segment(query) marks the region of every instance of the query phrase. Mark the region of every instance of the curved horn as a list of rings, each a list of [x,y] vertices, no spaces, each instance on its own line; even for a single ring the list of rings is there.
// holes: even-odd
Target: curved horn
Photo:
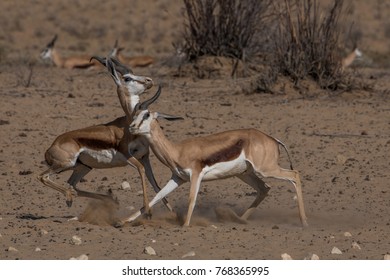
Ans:
[[[111,56],[110,58],[114,63],[116,67],[116,70],[122,74],[123,75],[130,73],[130,74],[134,74],[132,70],[128,67],[122,63],[116,58]]]
[[[58,37],[56,33],[54,36],[54,37],[47,45],[48,48],[53,48],[56,41]]]
[[[92,56],[90,59],[90,61],[91,63],[94,58],[96,60],[106,67],[107,66],[106,59],[106,58],[101,57],[97,56]]]
[[[161,84],[160,86],[159,84],[158,89],[155,95],[150,98],[151,99],[146,100],[139,105],[139,109],[144,110],[148,108],[150,104],[154,103],[159,97],[161,93]]]

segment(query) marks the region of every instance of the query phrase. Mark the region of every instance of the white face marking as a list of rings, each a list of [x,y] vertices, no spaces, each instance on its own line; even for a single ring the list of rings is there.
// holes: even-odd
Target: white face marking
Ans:
[[[125,166],[127,163],[126,159],[123,154],[113,149],[101,150],[95,150],[84,148],[79,155],[79,160],[84,164],[93,168],[105,168],[117,166]]]
[[[128,73],[122,76],[125,83],[126,89],[134,95],[138,95],[142,94],[146,90],[152,87],[153,83],[151,79],[143,76],[138,76]]]
[[[47,48],[43,50],[40,55],[42,59],[49,59],[51,58],[52,50],[49,48]]]
[[[134,134],[135,135],[145,135],[150,133],[150,124],[153,118],[153,114],[151,113],[147,110],[142,110],[144,111],[141,111],[137,114],[135,116],[132,123],[130,125],[130,133]]]

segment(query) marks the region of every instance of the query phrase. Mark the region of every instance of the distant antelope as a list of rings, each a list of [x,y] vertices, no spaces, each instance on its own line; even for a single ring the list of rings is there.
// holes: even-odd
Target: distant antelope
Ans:
[[[116,57],[120,62],[133,68],[136,67],[145,67],[150,65],[154,62],[154,58],[149,56],[137,56],[127,57],[121,54],[121,52],[125,49],[121,47],[118,47],[118,40],[116,40],[113,48],[110,53],[111,58],[112,57]]]
[[[256,175],[257,172],[263,177],[271,177],[288,181],[292,183],[296,190],[300,219],[303,226],[308,225],[305,213],[299,173],[291,167],[291,170],[282,168],[278,165],[279,153],[279,146],[283,147],[289,156],[286,146],[282,142],[255,129],[243,129],[227,131],[202,137],[197,137],[174,143],[169,141],[165,136],[157,120],[159,118],[170,120],[176,120],[181,118],[147,110],[149,104],[143,103],[137,105],[136,112],[129,129],[131,134],[143,136],[148,140],[151,148],[158,159],[172,171],[171,179],[166,185],[153,199],[149,205],[151,207],[183,183],[190,182],[189,206],[184,226],[189,226],[195,204],[200,187],[201,181],[216,180],[235,176],[252,187],[257,191],[257,197],[240,218],[246,220],[268,193],[269,189],[265,182]],[[123,223],[133,221],[142,213],[142,209],[121,222]]]
[[[356,47],[352,52],[342,59],[342,68],[343,70],[351,65],[355,60],[363,55],[361,51]]]
[[[149,214],[148,202],[146,189],[145,172],[148,179],[157,193],[160,190],[154,177],[149,159],[149,144],[143,137],[131,135],[129,132],[128,127],[132,119],[133,110],[135,106],[139,101],[139,96],[152,87],[153,83],[152,79],[146,77],[133,75],[129,69],[115,60],[118,70],[122,75],[120,78],[110,57],[105,61],[99,58],[95,58],[106,65],[117,87],[117,92],[122,108],[126,115],[106,124],[97,125],[67,132],[57,137],[45,154],[46,161],[50,167],[37,177],[43,184],[60,192],[66,196],[66,202],[69,207],[72,206],[73,196],[79,196],[102,199],[107,199],[106,195],[82,191],[76,188],[77,183],[88,173],[94,168],[110,168],[130,165],[137,168],[141,178],[144,196],[144,205]],[[49,176],[69,170],[74,171],[68,180],[70,188],[59,185],[51,180]],[[153,97],[145,101],[146,104],[153,103],[156,97]],[[164,202],[168,209],[172,212],[172,209],[166,200]]]
[[[70,69],[78,68],[85,69],[99,68],[102,66],[98,62],[94,61],[89,61],[91,56],[83,55],[76,56],[62,57],[60,55],[55,48],[55,43],[58,37],[56,34],[53,39],[49,42],[43,51],[41,52],[40,57],[43,59],[49,59],[58,67]]]

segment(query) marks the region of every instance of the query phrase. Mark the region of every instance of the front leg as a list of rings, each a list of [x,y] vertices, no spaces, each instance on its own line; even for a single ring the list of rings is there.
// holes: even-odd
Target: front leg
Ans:
[[[185,226],[189,226],[193,211],[196,204],[196,201],[200,186],[203,176],[203,172],[197,173],[198,172],[193,172],[191,176],[191,184],[189,198],[189,205],[186,219],[184,225]]]
[[[145,214],[149,219],[151,216],[151,209],[149,206],[149,200],[147,194],[147,186],[145,172],[144,166],[135,158],[133,157],[131,157],[127,160],[128,164],[129,164],[135,167],[138,171],[141,178],[142,187],[143,191],[143,203],[145,210]]]

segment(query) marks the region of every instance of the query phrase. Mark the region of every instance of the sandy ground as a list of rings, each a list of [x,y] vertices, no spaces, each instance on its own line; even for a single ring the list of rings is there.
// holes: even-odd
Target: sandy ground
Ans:
[[[293,259],[303,259],[314,253],[322,259],[383,259],[390,251],[390,200],[389,179],[390,114],[389,91],[390,86],[389,55],[389,23],[390,4],[383,1],[354,1],[353,14],[362,33],[361,48],[365,54],[365,63],[348,70],[370,86],[370,90],[357,90],[340,94],[327,93],[310,83],[300,91],[293,90],[283,78],[277,86],[285,90],[280,94],[243,94],[249,79],[232,79],[224,71],[203,79],[198,78],[192,66],[186,67],[182,77],[177,77],[177,68],[159,64],[173,53],[172,42],[180,35],[181,1],[135,1],[131,7],[124,1],[69,1],[65,2],[37,0],[27,10],[22,2],[7,1],[0,2],[1,15],[0,45],[1,49],[0,84],[0,259],[67,259],[85,254],[91,259],[180,259],[189,252],[187,259],[281,259],[281,254],[288,253]],[[152,220],[142,219],[118,229],[106,224],[113,220],[131,213],[142,206],[141,184],[136,170],[131,168],[93,170],[78,187],[85,190],[105,192],[111,189],[120,204],[116,207],[84,198],[77,198],[69,209],[62,195],[42,185],[36,178],[46,167],[44,153],[56,136],[67,131],[107,122],[123,115],[116,96],[115,85],[105,70],[91,71],[59,69],[39,61],[34,64],[31,80],[27,87],[29,71],[27,63],[36,59],[40,51],[56,32],[59,36],[57,47],[64,55],[84,53],[105,55],[118,37],[128,53],[154,55],[158,62],[148,68],[134,69],[136,73],[152,77],[155,83],[163,86],[162,96],[153,106],[154,110],[182,116],[185,120],[176,122],[161,121],[165,132],[172,141],[231,129],[254,127],[280,139],[289,147],[295,168],[301,172],[309,228],[301,229],[294,189],[288,182],[266,179],[273,188],[246,225],[230,219],[229,212],[243,213],[254,198],[253,190],[236,178],[203,183],[190,228],[180,227],[187,208],[189,185],[185,183],[168,197],[178,216],[171,214],[160,204],[153,208]],[[169,178],[171,172],[152,155],[151,159],[156,178],[162,187]],[[70,175],[69,171],[56,177],[56,182],[65,183]],[[144,253],[146,246],[154,247],[155,257]],[[288,167],[287,159],[282,151],[281,165]],[[130,189],[121,189],[122,181],[129,181]],[[343,254],[331,254],[333,247],[339,248]]]

